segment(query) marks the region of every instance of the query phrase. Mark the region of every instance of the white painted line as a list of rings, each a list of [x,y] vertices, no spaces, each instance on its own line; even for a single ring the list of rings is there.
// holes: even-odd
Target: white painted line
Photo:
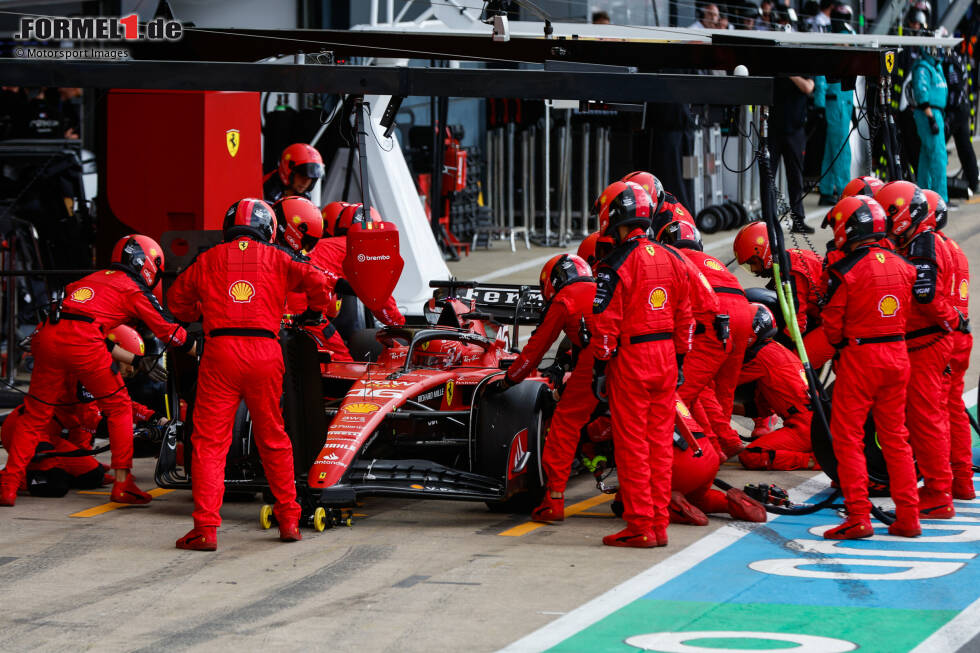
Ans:
[[[980,599],[978,599],[913,649],[911,653],[949,653],[958,650],[973,639],[980,630]]]
[[[732,544],[762,525],[741,523],[737,526],[726,525],[685,548],[677,553],[532,633],[502,649],[499,653],[529,653],[547,650],[592,625],[626,605],[642,597],[683,573],[695,567],[704,560]],[[789,491],[794,502],[802,501],[827,488],[830,479],[822,472]]]

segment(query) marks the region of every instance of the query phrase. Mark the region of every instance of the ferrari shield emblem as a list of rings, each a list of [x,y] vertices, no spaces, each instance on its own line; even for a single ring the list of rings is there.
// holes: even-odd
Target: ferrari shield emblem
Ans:
[[[895,61],[895,53],[892,51],[890,51],[885,54],[885,67],[888,74],[891,74],[893,70]]]
[[[248,246],[248,241],[244,240],[242,240],[238,242],[239,250],[243,251],[247,250]]]
[[[879,252],[875,256],[879,263],[884,264],[886,259],[885,258],[884,254]]]
[[[450,380],[446,384],[445,392],[446,402],[447,406],[451,405],[453,401],[454,391],[455,386],[454,381]]]
[[[231,157],[236,157],[239,148],[240,138],[240,132],[236,129],[231,129],[226,131],[226,146]]]

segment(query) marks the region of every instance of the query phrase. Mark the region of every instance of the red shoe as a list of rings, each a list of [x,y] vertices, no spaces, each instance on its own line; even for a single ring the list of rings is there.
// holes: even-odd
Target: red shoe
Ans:
[[[180,549],[200,551],[214,551],[217,549],[216,532],[216,527],[210,526],[194,527],[184,536],[176,541],[176,548]]]
[[[758,438],[771,433],[776,430],[777,422],[777,418],[774,414],[767,417],[754,418],[754,427],[750,437],[754,440]]]
[[[663,547],[667,546],[668,542],[667,529],[655,527],[653,530],[654,535],[656,539],[658,547]]]
[[[18,486],[17,482],[10,478],[9,474],[3,473],[0,477],[0,506],[11,507],[15,505],[17,496]]]
[[[849,518],[841,524],[827,531],[823,535],[824,539],[839,540],[859,539],[871,537],[874,533],[873,527],[868,519]]]
[[[666,545],[666,533],[664,532],[662,541],[653,531],[639,532],[634,531],[629,527],[627,527],[614,534],[605,536],[602,541],[604,545],[620,547],[643,548],[651,548]]]
[[[557,498],[551,497],[550,492],[546,492],[541,504],[532,511],[531,516],[532,521],[543,523],[547,523],[560,521],[564,521],[565,516],[564,511],[564,502],[563,497]]]
[[[735,519],[745,521],[761,523],[767,522],[767,513],[763,504],[750,497],[743,491],[736,488],[731,488],[725,492],[728,504],[728,511]]]
[[[123,482],[118,481],[114,482],[110,497],[111,501],[118,503],[137,505],[142,505],[147,504],[152,501],[152,496],[138,488],[134,482],[132,474],[127,474],[126,478]]]
[[[954,478],[952,490],[952,495],[954,499],[961,500],[971,500],[976,498],[976,494],[974,484],[972,478]]]
[[[888,526],[888,533],[891,535],[911,538],[920,536],[922,531],[917,516],[914,516],[909,519],[898,519]]]
[[[300,541],[302,537],[298,526],[298,522],[295,521],[288,524],[279,523],[279,539],[284,542],[291,542]]]
[[[955,515],[955,510],[953,506],[952,494],[937,492],[922,486],[919,490],[919,515],[921,518],[936,519],[952,519]]]
[[[703,526],[708,525],[708,518],[701,510],[689,502],[681,492],[677,491],[672,491],[668,508],[670,523]]]

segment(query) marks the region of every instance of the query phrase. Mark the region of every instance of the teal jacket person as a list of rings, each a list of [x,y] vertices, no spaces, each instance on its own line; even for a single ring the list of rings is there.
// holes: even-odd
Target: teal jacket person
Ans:
[[[823,76],[815,78],[814,100],[816,106],[824,108],[826,117],[826,133],[819,188],[821,195],[837,199],[851,178],[851,150],[847,143],[850,132],[853,101],[853,90],[843,91],[839,82],[829,82]]]
[[[915,106],[913,117],[921,144],[916,174],[916,182],[921,188],[930,189],[938,193],[944,200],[948,200],[947,189],[947,155],[945,147],[944,117],[947,100],[947,85],[939,60],[930,53],[924,51],[913,65],[911,90]]]

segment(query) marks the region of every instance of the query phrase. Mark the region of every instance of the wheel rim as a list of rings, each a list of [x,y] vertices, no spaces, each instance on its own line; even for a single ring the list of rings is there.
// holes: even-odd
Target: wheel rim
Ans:
[[[260,515],[260,523],[261,527],[265,530],[271,528],[272,524],[272,517],[273,511],[271,505],[265,505],[261,508]]]
[[[314,527],[317,532],[321,532],[325,529],[326,525],[326,513],[324,507],[318,507],[314,512],[314,520],[313,518]]]

